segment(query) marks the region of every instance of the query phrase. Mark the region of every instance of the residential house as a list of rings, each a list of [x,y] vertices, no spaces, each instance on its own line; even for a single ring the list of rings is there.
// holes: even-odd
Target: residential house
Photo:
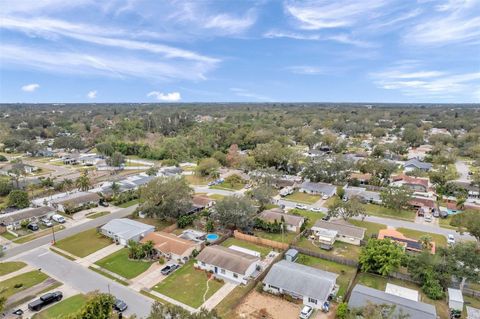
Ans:
[[[286,294],[296,299],[303,300],[303,304],[320,310],[324,304],[334,292],[336,284],[337,274],[311,267],[285,260],[281,260],[273,265],[263,281],[263,289],[274,294]]]
[[[73,211],[83,208],[81,207],[86,207],[90,206],[97,205],[101,197],[96,193],[88,192],[74,192],[76,193],[67,194],[64,196],[54,199],[50,201],[49,205],[57,209],[58,211],[63,212]]]
[[[344,188],[345,193],[344,198],[349,199],[350,199],[354,197],[358,198],[361,202],[368,203],[381,204],[382,202],[379,192],[371,191],[370,191],[365,188],[361,187],[348,186]]]
[[[296,232],[300,232],[301,227],[305,221],[304,217],[284,213],[283,209],[279,208],[271,208],[273,209],[265,210],[257,216],[262,220],[269,223],[273,223],[277,220],[277,223],[281,223],[283,218],[285,225],[287,231]]]
[[[336,192],[336,186],[335,186],[331,184],[324,183],[318,182],[320,183],[308,182],[306,181],[301,184],[300,188],[300,192],[309,193],[307,194],[325,195],[329,197],[335,196]]]
[[[358,227],[350,224],[342,220],[328,221],[318,220],[311,229],[314,236],[318,237],[323,236],[328,232],[324,231],[335,231],[336,235],[335,239],[343,242],[355,245],[360,245],[361,240],[363,240],[365,232],[365,228]]]
[[[394,241],[408,251],[415,252],[421,252],[423,249],[422,244],[418,240],[409,238],[405,236],[397,230],[393,229],[380,229],[377,239],[385,239],[387,238]],[[436,250],[436,244],[432,240],[431,245],[431,253],[434,254]]]
[[[410,188],[412,191],[417,192],[422,192],[426,193],[428,190],[429,183],[429,179],[427,178],[418,178],[409,176],[404,174],[399,174],[401,175],[393,176],[392,179],[391,185],[399,187],[404,186]]]
[[[415,196],[416,197],[412,197],[409,201],[409,205],[418,210],[428,211],[430,213],[434,213],[436,210],[436,204],[434,199],[430,198]]]
[[[372,177],[373,176],[369,173],[360,173],[354,172],[350,174],[349,179],[352,181],[357,181],[359,185],[365,185],[369,184],[370,181]]]
[[[449,288],[447,289],[448,293],[448,301],[449,309],[460,310],[458,311],[463,311],[464,305],[464,301],[462,291],[459,289]]]
[[[422,145],[418,147],[410,149],[407,156],[408,158],[409,159],[416,158],[420,160],[422,160],[426,157],[428,153],[432,151],[433,147],[430,145]]]
[[[207,196],[203,195],[194,195],[192,199],[192,206],[190,209],[187,213],[189,216],[189,214],[193,214],[212,207],[215,201],[211,198]]]
[[[418,158],[412,158],[404,163],[403,166],[405,171],[407,172],[412,171],[416,169],[421,170],[427,172],[432,168],[432,165],[433,164],[420,161]]]
[[[180,262],[184,263],[184,262],[188,261],[192,254],[195,250],[200,251],[204,246],[200,243],[196,243],[193,241],[185,239],[178,237],[173,234],[164,232],[151,232],[144,237],[140,241],[141,243],[145,243],[150,241],[154,243],[154,248],[158,254],[160,256]]]
[[[213,273],[215,277],[243,284],[247,284],[248,280],[260,269],[260,257],[247,253],[221,246],[215,245],[205,247],[196,258],[197,261],[195,266],[199,268]]]
[[[37,221],[42,218],[46,217],[49,218],[55,214],[55,210],[50,207],[37,207],[35,208],[27,208],[10,212],[11,213],[0,214],[0,224],[10,229],[14,230],[20,228],[23,221],[30,222]]]
[[[466,306],[466,319],[480,319],[480,309],[475,308],[470,306]]]
[[[285,253],[285,260],[292,262],[295,262],[298,257],[299,254],[298,250],[291,248],[292,249],[288,249]]]
[[[348,303],[348,307],[352,309],[365,307],[369,304],[374,304],[383,305],[383,304],[395,306],[394,311],[395,315],[401,315],[399,314],[408,315],[409,319],[437,319],[436,306],[405,298],[379,290],[357,284],[352,291]]]
[[[104,225],[100,228],[100,232],[107,237],[111,238],[115,242],[121,245],[127,246],[130,240],[138,242],[142,240],[146,236],[151,233],[155,230],[154,226],[142,223],[130,219],[124,218],[119,219],[114,219],[110,221]]]

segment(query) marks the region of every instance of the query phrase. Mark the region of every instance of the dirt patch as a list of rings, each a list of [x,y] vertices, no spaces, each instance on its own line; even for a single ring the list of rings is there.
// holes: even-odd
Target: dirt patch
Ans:
[[[289,318],[298,318],[302,305],[301,303],[295,304],[297,303],[290,302],[279,297],[267,294],[261,294],[253,290],[237,308],[235,314],[237,318],[251,318],[266,319]]]

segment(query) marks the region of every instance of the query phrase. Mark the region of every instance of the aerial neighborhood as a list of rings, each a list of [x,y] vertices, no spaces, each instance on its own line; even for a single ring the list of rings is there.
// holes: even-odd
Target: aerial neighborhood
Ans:
[[[362,105],[263,105],[254,111],[249,106],[197,105],[170,106],[132,106],[2,106],[0,169],[0,305],[5,318],[66,318],[69,312],[103,299],[111,303],[113,317],[150,318],[152,310],[184,313],[185,318],[366,318],[413,318],[478,318],[480,306],[480,154],[479,109],[471,108],[377,106],[373,109]],[[465,119],[460,124],[454,118]]]

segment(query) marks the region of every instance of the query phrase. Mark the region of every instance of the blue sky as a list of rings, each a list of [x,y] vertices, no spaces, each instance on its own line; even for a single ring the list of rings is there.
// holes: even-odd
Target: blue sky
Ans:
[[[274,102],[278,101],[319,102],[480,102],[480,0],[451,1],[429,0],[281,1],[199,0],[193,1],[127,0],[123,1],[69,0],[0,0],[0,102],[164,102],[225,101]]]

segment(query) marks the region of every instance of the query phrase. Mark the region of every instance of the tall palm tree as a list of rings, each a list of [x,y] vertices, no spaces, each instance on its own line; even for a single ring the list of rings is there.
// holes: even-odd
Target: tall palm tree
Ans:
[[[432,237],[429,235],[422,235],[419,239],[419,243],[421,244],[423,249],[426,250],[431,250],[432,246]]]
[[[114,198],[117,195],[120,190],[120,184],[118,184],[118,183],[114,181],[111,186],[111,188]]]
[[[92,185],[89,177],[87,172],[86,171],[82,173],[82,175],[77,178],[76,183],[75,183],[77,188],[82,191],[88,191],[91,187]]]

